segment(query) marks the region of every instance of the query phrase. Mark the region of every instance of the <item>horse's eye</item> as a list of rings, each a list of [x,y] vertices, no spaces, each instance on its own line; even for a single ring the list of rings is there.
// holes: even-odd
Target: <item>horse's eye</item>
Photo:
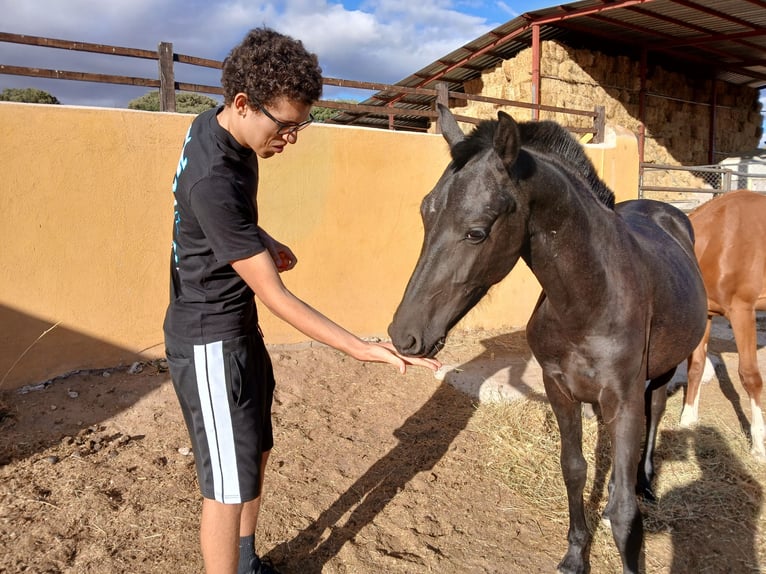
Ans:
[[[465,236],[465,239],[470,242],[476,244],[483,242],[487,238],[487,234],[485,230],[477,228],[468,231]]]

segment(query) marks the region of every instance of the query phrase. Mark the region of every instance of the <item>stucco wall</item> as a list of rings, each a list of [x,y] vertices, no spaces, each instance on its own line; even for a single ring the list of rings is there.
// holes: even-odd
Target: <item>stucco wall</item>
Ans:
[[[167,299],[172,202],[170,187],[190,116],[122,110],[0,103],[0,241],[0,384],[6,389],[39,382],[73,370],[111,366],[163,355],[161,324]],[[419,204],[449,162],[446,144],[440,136],[318,125],[300,133],[300,142],[280,156],[261,162],[260,214],[263,226],[293,249],[300,260],[297,268],[283,276],[286,284],[303,299],[359,335],[383,337],[418,256],[422,238]],[[522,264],[462,321],[460,328],[508,328],[524,326],[539,293],[538,282]],[[586,148],[597,167],[622,200],[636,196],[638,172],[636,142],[631,133],[616,129],[603,145]],[[268,344],[299,343],[306,338],[260,307],[262,325]]]

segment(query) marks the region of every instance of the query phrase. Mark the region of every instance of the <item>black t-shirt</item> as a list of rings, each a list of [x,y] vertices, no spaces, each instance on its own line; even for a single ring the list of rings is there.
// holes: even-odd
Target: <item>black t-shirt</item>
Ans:
[[[229,262],[253,256],[265,249],[259,233],[256,197],[258,181],[258,166],[256,153],[240,145],[216,120],[223,107],[202,113],[194,120],[187,133],[173,185],[175,204],[171,266],[170,302],[165,316],[164,329],[168,335],[193,344],[209,343],[250,333],[257,328],[257,314],[253,292],[231,266]]]

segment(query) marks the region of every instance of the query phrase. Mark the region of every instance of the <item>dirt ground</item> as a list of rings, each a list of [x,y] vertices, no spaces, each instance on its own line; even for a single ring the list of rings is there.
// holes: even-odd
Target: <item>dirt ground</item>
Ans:
[[[484,407],[478,399],[520,396],[544,403],[538,374],[521,332],[508,333],[461,333],[452,336],[440,359],[455,368],[442,382],[429,372],[413,368],[403,377],[387,366],[359,363],[325,347],[272,348],[272,355],[278,382],[274,412],[276,446],[271,459],[256,546],[286,573],[553,573],[566,548],[566,521],[538,507],[502,480],[487,461],[491,440],[475,420]],[[41,388],[0,393],[0,573],[135,573],[202,572],[197,530],[200,505],[190,447],[167,371],[159,361],[131,369],[115,368],[64,376]],[[736,376],[736,358],[731,341],[714,339],[711,349],[723,358],[717,380],[703,387],[701,415],[717,412],[722,422],[710,432],[732,435],[739,449],[727,453],[727,480],[738,497],[722,520],[699,522],[676,516],[661,528],[647,528],[646,572],[766,572],[763,506],[766,471],[750,462],[741,420],[751,414]],[[662,437],[676,429],[682,392],[670,399]],[[667,496],[688,496],[689,508],[705,503],[703,489],[674,491]],[[593,558],[593,572],[614,572],[614,563]],[[551,503],[566,512],[564,487]],[[699,453],[681,464],[704,466]],[[675,472],[669,463],[659,471]]]

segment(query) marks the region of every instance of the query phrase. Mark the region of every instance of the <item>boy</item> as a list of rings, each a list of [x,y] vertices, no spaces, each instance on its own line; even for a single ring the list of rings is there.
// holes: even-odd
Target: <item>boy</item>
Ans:
[[[187,135],[173,185],[175,209],[171,267],[171,294],[164,325],[167,362],[193,446],[199,483],[203,498],[200,539],[207,574],[270,574],[277,571],[255,554],[254,541],[265,467],[273,442],[270,414],[274,385],[271,363],[260,333],[254,295],[276,315],[310,337],[342,351],[359,360],[391,363],[403,373],[408,364],[438,369],[437,360],[403,358],[389,345],[364,342],[290,293],[278,275],[293,268],[297,261],[293,252],[259,227],[256,197],[258,182],[258,158],[266,159],[298,141],[298,132],[311,123],[310,107],[322,94],[322,77],[316,56],[307,52],[301,42],[266,28],[252,30],[224,61],[222,76],[225,105],[195,117]]]

